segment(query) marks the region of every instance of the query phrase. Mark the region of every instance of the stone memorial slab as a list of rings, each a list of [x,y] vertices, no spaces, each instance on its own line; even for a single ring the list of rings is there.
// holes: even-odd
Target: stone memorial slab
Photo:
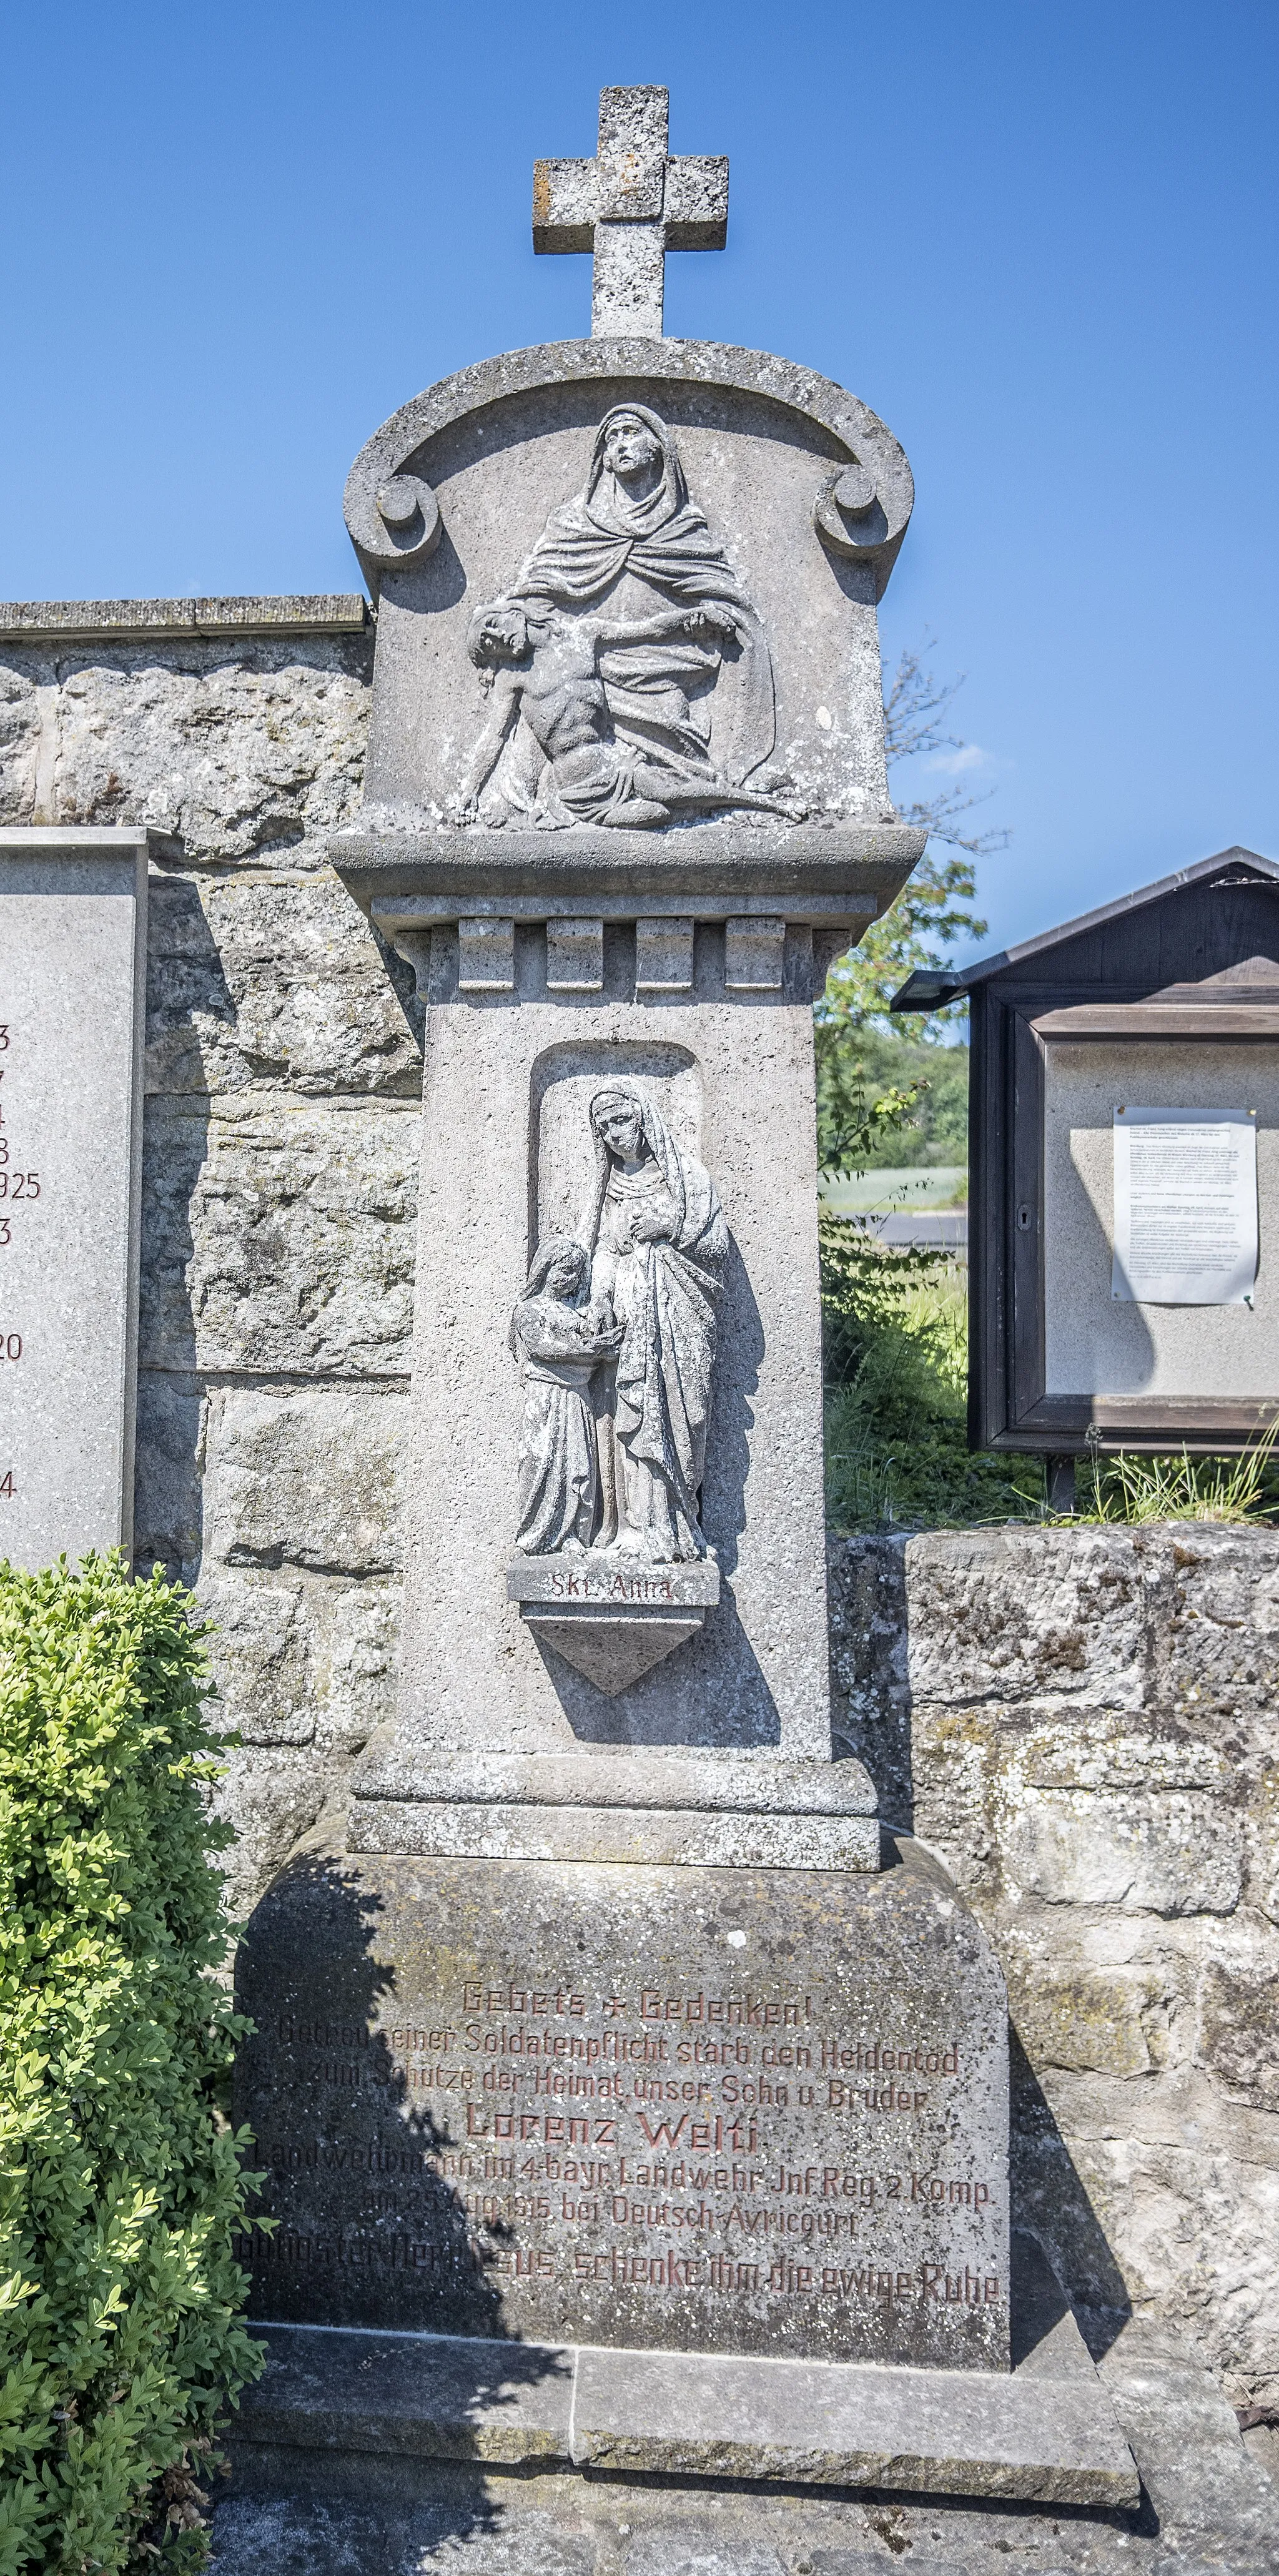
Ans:
[[[145,831],[49,827],[0,830],[0,1555],[29,1570],[92,1550],[131,1545],[141,1148],[141,1057],[145,995],[148,843]]]
[[[253,2124],[278,2230],[254,2252],[256,2311],[274,2318],[656,2348],[889,2361],[1006,2371],[1009,2351],[1006,2005],[1002,1976],[974,1920],[933,1882],[903,1868],[877,1876],[389,1860],[287,1874],[256,1915],[243,1966],[240,2000],[258,2028],[243,2054],[240,2114]]]

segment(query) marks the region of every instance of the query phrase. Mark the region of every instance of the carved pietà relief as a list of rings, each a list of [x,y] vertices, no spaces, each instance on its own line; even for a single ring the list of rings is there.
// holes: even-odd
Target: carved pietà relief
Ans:
[[[654,411],[632,403],[610,410],[596,435],[585,488],[555,511],[508,591],[475,611],[467,649],[490,699],[490,715],[465,767],[456,819],[493,826],[518,816],[548,830],[588,824],[647,829],[723,809],[801,817],[785,794],[790,782],[768,767],[775,740],[774,678],[770,651],[758,615],[688,491],[674,436]]]
[[[729,1240],[714,1184],[701,1164],[675,1139],[652,1095],[639,1082],[613,1078],[593,1092],[587,1113],[595,1179],[582,1239],[556,1233],[541,1243],[511,1323],[511,1347],[523,1363],[524,1407],[519,1455],[519,1549],[528,1554],[607,1551],[669,1565],[705,1556],[700,1511],[718,1312]]]

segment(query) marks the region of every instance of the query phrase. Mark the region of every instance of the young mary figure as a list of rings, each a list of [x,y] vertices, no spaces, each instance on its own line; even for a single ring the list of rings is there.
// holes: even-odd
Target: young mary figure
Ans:
[[[589,1389],[593,1372],[618,1346],[622,1337],[605,1305],[583,1303],[590,1276],[590,1254],[570,1236],[552,1235],[539,1247],[511,1321],[510,1348],[522,1362],[524,1402],[518,1463],[519,1550],[531,1554],[552,1553],[566,1546],[583,1548],[591,1542],[597,1516],[599,1485],[597,1440]]]

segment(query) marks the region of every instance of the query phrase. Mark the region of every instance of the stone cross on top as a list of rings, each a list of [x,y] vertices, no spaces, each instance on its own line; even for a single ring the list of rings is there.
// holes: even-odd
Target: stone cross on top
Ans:
[[[668,91],[662,86],[602,89],[600,102],[597,157],[593,160],[544,159],[534,164],[533,244],[538,253],[593,252],[592,336],[659,338],[663,335],[664,257],[667,250],[721,249],[726,243],[728,194],[728,157],[668,155]]]

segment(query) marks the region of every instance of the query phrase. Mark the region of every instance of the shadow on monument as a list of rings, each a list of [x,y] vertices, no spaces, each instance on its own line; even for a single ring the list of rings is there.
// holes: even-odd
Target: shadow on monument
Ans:
[[[519,2410],[522,2390],[566,2374],[567,2365],[538,2347],[519,2348],[494,2273],[514,2232],[498,2213],[505,2175],[475,2217],[454,2184],[477,2159],[466,2150],[464,2098],[442,2087],[429,2031],[400,2031],[395,2021],[396,1973],[376,1952],[381,1901],[332,1858],[312,1854],[287,1865],[249,1918],[236,1961],[236,2004],[254,2025],[237,2052],[234,2118],[252,2129],[264,2181],[259,2215],[277,2222],[269,2237],[255,2226],[237,2248],[251,2274],[250,2321],[263,2330],[270,2357],[262,2381],[242,2398],[234,2441],[235,2489],[218,2513],[218,2564],[228,2572],[259,2567],[264,2534],[280,2544],[273,2564],[310,2566],[357,2517],[386,2549],[386,2566],[415,2565],[426,2524],[433,2547],[501,2531],[505,2513],[483,2486],[478,2434],[468,2469],[468,2428]],[[448,2468],[430,2461],[430,2422],[447,2428]],[[436,2334],[464,2337],[441,2370]],[[317,2414],[329,2424],[331,2448],[312,2449]],[[382,2026],[393,2027],[408,2065],[397,2066]],[[305,2330],[346,2325],[366,2329],[350,2337]],[[377,2419],[376,2459],[367,2457],[372,2420]]]
[[[202,1476],[200,1467],[201,1405],[190,1275],[196,1247],[190,1214],[192,1198],[208,1159],[209,1093],[198,1020],[230,1032],[236,1024],[237,1007],[196,886],[186,879],[161,874],[152,879],[149,898],[146,1027],[149,1089],[144,1113],[139,1316],[139,1373],[135,1454],[134,1555],[142,1569],[159,1561],[170,1575],[191,1583],[199,1573],[203,1536]]]
[[[469,2088],[442,2031],[402,2030],[395,2019],[395,1970],[376,1955],[376,1932],[382,1901],[332,1858],[310,1854],[287,1865],[249,1918],[236,1962],[236,2005],[255,2025],[237,2052],[236,2119],[252,2128],[264,2177],[261,2214],[277,2222],[269,2238],[255,2230],[241,2251],[253,2274],[250,2314],[255,2320],[454,2335],[476,2338],[473,2394],[490,2406],[511,2374],[509,2351],[496,2371],[484,2362],[484,2339],[519,2339],[505,2319],[498,2270],[515,2234],[501,2210],[515,2180],[515,2156],[467,2146]],[[529,2352],[529,2377],[545,2375],[547,2362]],[[383,2030],[394,2028],[401,2066]]]
[[[890,1540],[858,1549],[851,1578],[832,1583],[832,1700],[837,1713],[832,1733],[836,1754],[853,1755],[866,1765],[876,1788],[886,1866],[899,1865],[912,1850],[925,1874],[942,1874],[964,1902],[942,1855],[914,1839],[913,1706],[909,1680],[909,1609],[902,1542]],[[1132,2312],[1126,2284],[1021,2038],[1010,2021],[1010,2224],[1042,2247],[1096,2360],[1108,2350]],[[888,1637],[892,1639],[892,1685],[885,1691],[879,1678]]]
[[[1133,2313],[1127,2289],[1089,2196],[1014,2025],[1009,2025],[1010,2127],[1010,2207],[1012,2224],[1041,2245],[1074,2311],[1095,2361],[1107,2352]]]
[[[380,584],[381,595],[389,604],[403,611],[430,615],[456,605],[466,596],[468,585],[466,570],[444,522],[433,554],[405,571],[385,571]],[[477,686],[476,697],[478,712],[476,732],[483,718],[483,703]]]

